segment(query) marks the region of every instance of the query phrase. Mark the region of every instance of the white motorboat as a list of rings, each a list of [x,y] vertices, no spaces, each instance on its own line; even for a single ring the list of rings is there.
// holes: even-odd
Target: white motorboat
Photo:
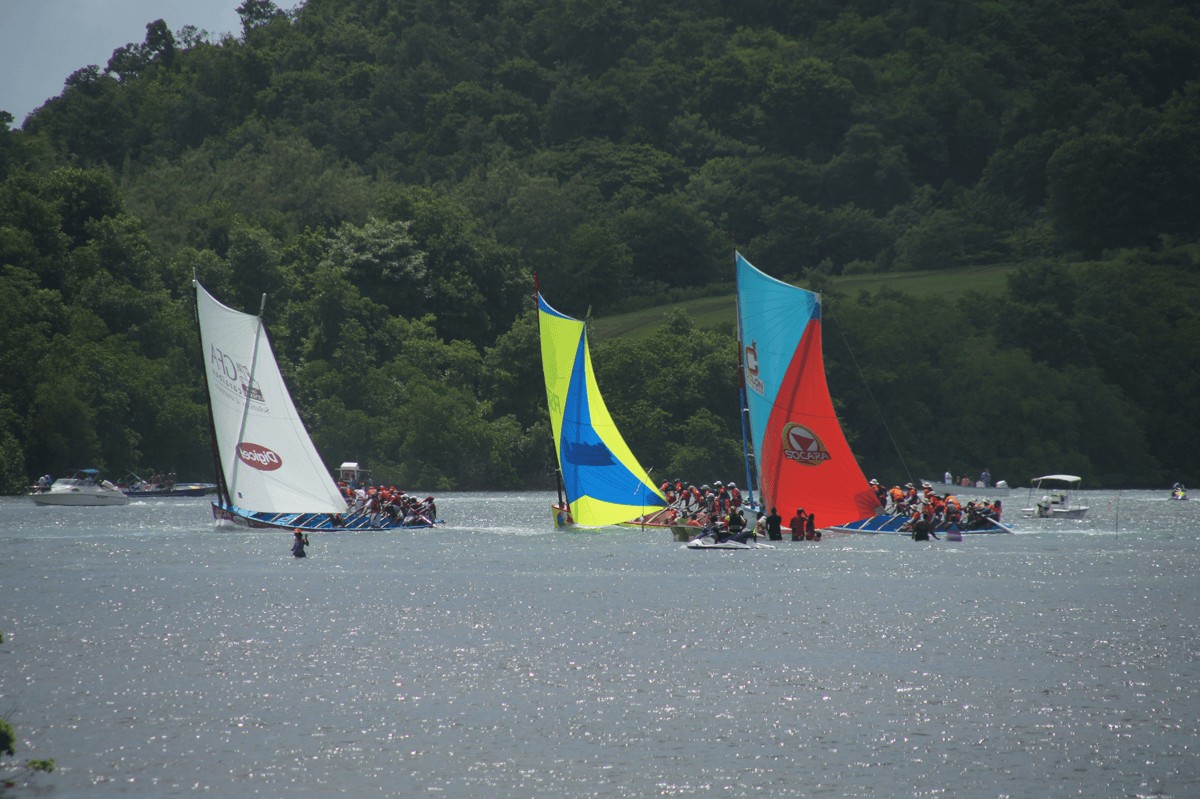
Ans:
[[[1060,473],[1034,478],[1031,485],[1029,506],[1021,510],[1022,515],[1027,518],[1079,519],[1085,517],[1089,506],[1079,504],[1072,500],[1071,493],[1078,490],[1082,477]],[[1033,495],[1042,493],[1042,497],[1034,502]]]
[[[99,471],[93,469],[81,469],[74,472],[72,476],[56,479],[47,490],[35,490],[30,496],[36,504],[54,506],[97,506],[126,505],[129,501],[129,497],[109,481],[100,479]]]

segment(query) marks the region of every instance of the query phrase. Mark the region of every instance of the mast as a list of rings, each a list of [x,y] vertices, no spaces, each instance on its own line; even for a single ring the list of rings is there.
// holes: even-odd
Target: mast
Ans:
[[[564,486],[561,468],[556,455],[555,459],[554,468],[557,498],[557,508],[564,509],[568,508],[567,504],[564,500]],[[540,291],[538,274],[535,270],[533,274],[534,284],[534,293],[533,295],[535,318],[539,310],[539,305]],[[540,323],[538,327],[540,341]]]
[[[737,262],[738,254],[735,246],[734,253],[735,279],[735,307],[737,315],[738,365],[739,401],[739,418],[741,423],[744,463],[746,475],[747,494],[748,506],[754,507],[754,484],[750,462],[750,457],[746,418],[749,412],[745,383],[744,346],[742,338],[741,311],[736,288]]]
[[[237,445],[243,441],[248,420],[251,400],[255,384],[254,379],[257,367],[257,359],[260,343],[263,337],[263,317],[268,294],[264,293],[261,298],[260,309],[257,319],[257,325],[255,333],[255,340],[251,356],[250,371],[248,377],[248,382],[244,393],[245,398],[237,441]],[[232,472],[230,478],[230,484],[236,488],[236,479],[240,458],[235,457],[232,464]]]

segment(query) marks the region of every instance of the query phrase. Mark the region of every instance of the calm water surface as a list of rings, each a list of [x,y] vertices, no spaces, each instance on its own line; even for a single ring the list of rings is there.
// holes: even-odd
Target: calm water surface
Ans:
[[[0,632],[0,713],[18,729],[18,758],[55,758],[59,770],[19,783],[14,795],[158,797],[180,796],[599,797],[1192,797],[1200,795],[1200,556],[1200,501],[1170,502],[1162,492],[1083,492],[1092,509],[1084,522],[1021,522],[1018,535],[970,537],[959,543],[841,535],[759,551],[688,551],[663,533],[552,531],[547,494],[458,494],[440,498],[447,528],[400,533],[312,535],[309,559],[291,559],[289,534],[214,528],[204,499],[138,501],[125,508],[41,508],[22,498],[0,499]],[[1018,490],[1006,505],[1015,510],[1026,497]]]

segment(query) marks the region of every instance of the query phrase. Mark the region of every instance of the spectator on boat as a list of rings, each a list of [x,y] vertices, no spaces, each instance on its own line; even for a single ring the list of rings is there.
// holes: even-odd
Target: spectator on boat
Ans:
[[[795,514],[789,522],[789,527],[791,531],[791,540],[796,541],[804,540],[806,516],[803,508],[798,508]]]
[[[38,478],[35,488],[36,492],[43,492],[49,490],[53,480],[50,474],[46,474]]]
[[[772,506],[770,514],[766,518],[766,530],[768,539],[774,541],[782,540],[782,520],[778,513],[776,508]]]
[[[942,514],[948,524],[958,525],[962,518],[962,506],[957,497],[952,494],[947,494],[942,500],[945,505],[945,509]]]
[[[980,476],[980,480],[983,487],[991,487],[991,476],[989,468],[985,467]]]
[[[715,495],[715,505],[717,512],[723,515],[727,513],[730,506],[730,501],[728,491],[721,481],[714,482]]]
[[[664,481],[659,488],[669,504],[675,504],[677,497],[675,493],[673,485],[668,481]]]
[[[298,558],[302,558],[306,557],[305,547],[310,544],[306,535],[301,529],[297,528],[294,532],[293,544],[291,550],[293,557]]]
[[[948,485],[953,484],[953,477],[951,472],[948,469],[944,474],[943,482]]]

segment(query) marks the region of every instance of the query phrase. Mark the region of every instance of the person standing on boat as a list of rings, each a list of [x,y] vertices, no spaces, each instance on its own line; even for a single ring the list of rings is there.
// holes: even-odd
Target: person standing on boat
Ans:
[[[302,558],[306,557],[305,547],[310,543],[305,533],[300,529],[296,529],[294,532],[293,544],[291,550],[293,557],[298,558]]]
[[[980,479],[984,488],[991,487],[991,476],[989,468],[985,467],[980,476]]]

